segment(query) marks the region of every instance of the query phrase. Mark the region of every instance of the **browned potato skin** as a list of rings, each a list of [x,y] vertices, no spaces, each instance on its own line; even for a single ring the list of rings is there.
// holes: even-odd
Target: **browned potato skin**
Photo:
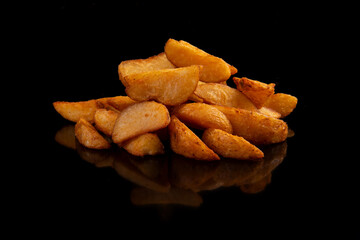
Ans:
[[[156,100],[166,105],[173,106],[181,104],[188,100],[196,88],[198,83],[201,66],[190,66],[181,68],[160,70],[156,70],[148,72],[130,75],[125,77],[127,84],[125,91],[130,98],[137,101]]]
[[[111,136],[117,117],[118,119],[119,113],[111,110],[101,109],[97,109],[99,110],[96,110],[94,118],[95,124],[96,129],[97,129],[108,136]]]
[[[287,138],[288,132],[288,128],[287,124],[283,121],[279,119],[268,117],[262,114],[255,112],[242,109],[238,109],[229,107],[219,106],[214,106],[218,109],[224,113],[227,117],[231,123],[233,128],[233,134],[240,136],[244,138],[253,144],[258,145],[263,145],[281,142]]]
[[[194,94],[201,99],[206,103],[223,106],[239,108],[253,111],[257,111],[256,107],[244,94],[235,89],[223,84],[215,83],[208,83],[204,84],[198,84]]]
[[[110,143],[96,130],[94,126],[92,126],[89,122],[82,118],[80,118],[80,120],[76,123],[75,128],[75,135],[79,142],[79,143],[88,148],[95,149],[107,149],[111,147]]]
[[[119,64],[118,69],[119,78],[121,82],[122,82],[124,86],[127,86],[126,77],[127,76],[133,74],[142,73],[150,71],[158,70],[163,69],[172,69],[176,67],[167,59],[166,54],[163,52],[159,54],[145,59],[139,59],[123,61]]]
[[[230,122],[227,118],[221,111],[214,107],[210,105],[202,103],[187,103],[189,104],[184,104],[174,109],[173,114],[178,117],[181,121],[187,125],[195,128],[205,130],[203,129],[212,128],[221,129],[227,132],[232,133],[232,126]]]
[[[204,131],[202,138],[203,142],[210,148],[220,155],[227,158],[241,159],[246,160],[258,160],[264,157],[264,155],[262,151],[247,141],[242,137],[233,135],[224,131],[217,129],[210,128]]]
[[[211,161],[216,160],[220,160],[219,156],[215,153],[202,142],[200,138],[199,138],[183,123],[175,116],[173,114],[171,117],[171,121],[168,128],[169,128],[171,149],[176,153],[186,157],[191,158],[198,160]]]
[[[152,101],[146,101],[133,104],[122,111],[117,119],[113,129],[112,138],[115,144],[122,145],[126,141],[132,138],[140,135],[146,133],[155,131],[165,127],[169,124],[170,120],[168,109],[162,104]]]
[[[264,106],[280,113],[281,114],[281,118],[283,118],[289,115],[296,107],[298,100],[297,98],[291,95],[282,93],[277,93],[273,95],[265,102]]]
[[[146,133],[129,140],[124,144],[123,148],[131,154],[136,156],[155,155],[159,154],[163,154],[165,153],[163,144],[161,142],[159,138],[156,134],[150,133]]]
[[[226,81],[231,76],[231,72],[236,72],[235,68],[230,68],[228,64],[222,59],[209,54],[185,41],[177,41],[173,39],[169,39],[165,45],[165,52],[167,57],[175,66],[180,67],[184,67],[194,65],[201,65],[205,68],[201,71],[200,80],[206,82],[219,82]]]
[[[274,89],[275,85],[274,83],[266,84],[259,81],[249,79],[245,77],[240,78],[234,77],[233,76],[233,80],[237,87],[237,89],[247,96],[254,104],[259,110],[264,104],[269,97],[274,94]]]

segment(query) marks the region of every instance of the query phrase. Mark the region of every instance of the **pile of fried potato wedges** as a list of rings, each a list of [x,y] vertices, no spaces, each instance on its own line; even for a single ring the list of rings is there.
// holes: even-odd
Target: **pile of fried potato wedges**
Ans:
[[[77,102],[70,102],[58,101],[53,103],[55,110],[65,119],[75,122],[75,136],[81,145],[93,149],[107,149],[114,145],[121,147],[130,153],[137,156],[165,154],[164,142],[169,143],[171,150],[176,153],[189,158],[208,161],[218,160],[222,157],[245,160],[259,160],[265,157],[259,146],[282,142],[288,137],[288,126],[282,119],[291,113],[297,105],[297,98],[288,94],[280,93],[275,93],[275,84],[269,84],[243,77],[233,77],[236,89],[227,85],[227,80],[233,75],[237,73],[237,69],[220,58],[212,55],[184,41],[170,39],[165,43],[164,52],[146,59],[141,59],[122,61],[118,67],[119,78],[125,88],[126,96],[117,96]]]

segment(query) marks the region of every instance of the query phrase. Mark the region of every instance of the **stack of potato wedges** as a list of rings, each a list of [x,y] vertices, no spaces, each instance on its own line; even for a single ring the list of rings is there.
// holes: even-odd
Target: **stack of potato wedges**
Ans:
[[[164,154],[166,150],[163,143],[168,142],[172,151],[186,157],[204,161],[220,160],[220,157],[247,160],[259,160],[265,156],[258,146],[282,142],[288,137],[288,126],[282,119],[293,111],[297,104],[297,98],[288,94],[280,93],[275,93],[275,83],[268,84],[243,77],[233,77],[236,88],[229,87],[226,82],[233,75],[237,73],[237,69],[220,58],[212,55],[184,41],[170,39],[165,43],[164,52],[150,58],[122,61],[118,67],[119,78],[125,88],[126,96],[118,96],[78,102],[68,102],[58,101],[53,103],[55,110],[66,119],[75,122],[75,135],[80,144],[90,149],[107,149],[114,145],[121,147],[130,153],[137,156]]]

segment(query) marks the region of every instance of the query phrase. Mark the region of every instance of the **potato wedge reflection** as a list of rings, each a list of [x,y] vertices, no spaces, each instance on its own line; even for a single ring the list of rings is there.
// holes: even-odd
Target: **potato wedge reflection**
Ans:
[[[143,159],[134,156],[128,153],[122,149],[118,149],[114,163],[113,167],[118,174],[124,178],[136,184],[150,189],[159,192],[168,192],[170,189],[170,185],[168,180],[167,169],[167,159],[165,158],[157,157],[158,161],[152,161],[151,163],[161,168],[158,173],[154,178],[154,174],[150,174],[150,176],[145,175],[146,171],[139,169],[145,169],[141,167],[136,163],[141,163]],[[157,158],[153,156],[147,156],[147,160],[152,158]]]
[[[76,147],[75,128],[75,126],[73,125],[67,125],[58,130],[57,133],[55,135],[55,141],[60,144],[68,148],[74,149],[75,151]]]
[[[137,187],[131,191],[131,202],[135,205],[163,204],[175,204],[187,206],[197,207],[201,205],[203,201],[201,196],[193,191],[177,188],[171,188],[169,192],[166,193],[153,191],[147,188],[143,188]]]
[[[81,158],[82,159],[100,168],[105,167],[112,167],[113,165],[114,156],[111,150],[102,150],[90,149],[81,145],[76,139],[76,150],[78,154]]]
[[[194,191],[198,191],[198,187],[211,178],[215,173],[220,161],[205,162],[201,161],[194,161],[190,159],[177,154],[171,154],[171,160],[169,174],[170,181],[172,186],[179,188],[186,189],[190,189]]]

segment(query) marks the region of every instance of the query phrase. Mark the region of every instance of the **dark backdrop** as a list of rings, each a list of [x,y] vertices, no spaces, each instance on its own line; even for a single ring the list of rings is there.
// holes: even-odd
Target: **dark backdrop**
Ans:
[[[31,50],[35,73],[30,85],[38,90],[31,94],[38,101],[36,120],[31,129],[42,138],[31,150],[26,159],[36,156],[28,165],[35,168],[30,173],[32,181],[25,181],[24,195],[28,200],[24,206],[25,222],[31,221],[33,216],[39,216],[34,225],[40,225],[54,233],[67,233],[69,229],[76,229],[83,233],[99,230],[103,233],[110,230],[122,237],[127,233],[161,237],[183,235],[187,237],[197,234],[211,236],[217,234],[239,238],[244,235],[272,237],[283,236],[287,237],[332,234],[339,232],[338,219],[334,214],[352,212],[354,208],[338,207],[328,201],[335,196],[334,189],[337,183],[336,172],[330,170],[330,154],[325,154],[331,147],[326,140],[328,129],[324,127],[323,113],[329,113],[327,108],[317,108],[323,104],[323,93],[319,90],[326,80],[319,78],[315,71],[319,66],[319,57],[325,51],[318,33],[328,27],[313,20],[322,11],[312,5],[297,3],[288,4],[249,2],[208,1],[203,3],[172,1],[157,3],[150,1],[120,1],[116,2],[98,1],[56,1],[51,5],[38,9],[34,24],[29,30],[37,36]],[[220,57],[238,69],[237,77],[243,76],[268,83],[276,83],[276,92],[288,93],[299,98],[298,107],[285,120],[294,131],[296,136],[287,140],[287,155],[283,162],[273,173],[272,182],[263,192],[253,195],[244,194],[236,188],[222,189],[202,194],[205,203],[199,208],[189,208],[178,206],[162,207],[158,206],[136,207],[131,204],[129,195],[133,185],[119,176],[110,168],[98,168],[82,160],[77,153],[56,143],[54,137],[58,130],[69,123],[53,110],[52,101],[79,101],[124,94],[124,88],[118,79],[117,66],[123,60],[149,57],[162,52],[166,41],[170,38],[186,41],[216,56]],[[354,232],[353,225],[347,224],[346,231]]]

